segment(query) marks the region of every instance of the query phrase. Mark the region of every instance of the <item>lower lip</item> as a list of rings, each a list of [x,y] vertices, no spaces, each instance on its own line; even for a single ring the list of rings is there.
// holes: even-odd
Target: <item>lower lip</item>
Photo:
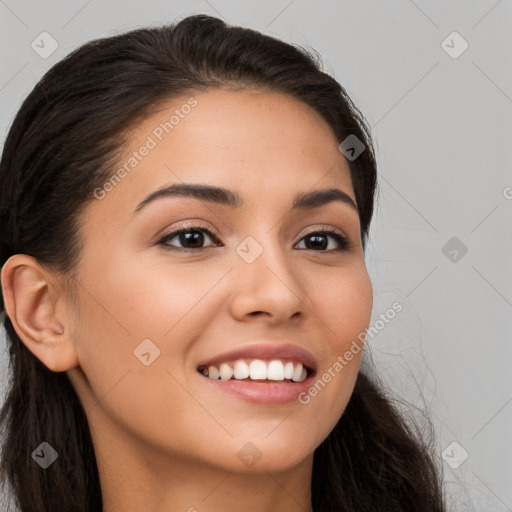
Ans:
[[[213,379],[201,375],[199,376],[216,389],[249,402],[253,403],[273,405],[282,405],[294,402],[299,403],[298,397],[301,393],[306,392],[311,385],[313,376],[310,376],[301,382],[282,382],[278,383],[231,379],[226,381]]]

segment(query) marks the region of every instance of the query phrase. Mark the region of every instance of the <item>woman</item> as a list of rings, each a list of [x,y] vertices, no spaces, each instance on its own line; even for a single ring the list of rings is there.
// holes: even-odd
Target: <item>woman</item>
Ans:
[[[376,164],[367,124],[341,86],[305,51],[251,30],[228,26],[214,17],[190,16],[174,26],[138,30],[85,44],[52,68],[24,102],[8,134],[0,167],[2,291],[13,378],[0,419],[4,432],[1,470],[22,511],[273,511],[443,511],[444,507],[439,474],[427,444],[408,427],[381,388],[359,365],[372,310],[372,288],[363,257],[376,189]]]

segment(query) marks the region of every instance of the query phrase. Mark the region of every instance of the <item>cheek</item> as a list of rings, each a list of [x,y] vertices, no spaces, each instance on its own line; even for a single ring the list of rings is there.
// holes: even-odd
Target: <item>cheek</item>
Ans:
[[[362,334],[369,325],[372,311],[373,295],[371,282],[365,267],[361,266],[353,269],[345,269],[340,276],[324,280],[322,288],[318,292],[316,300],[318,314],[321,315],[321,319],[328,329],[328,333],[332,336],[331,351],[335,351],[337,355],[346,350],[348,346]]]
[[[321,321],[326,327],[325,331],[329,339],[328,348],[325,352],[312,385],[301,399],[301,403],[310,410],[311,415],[323,418],[322,428],[319,432],[319,439],[323,439],[332,429],[338,421],[350,399],[357,376],[364,347],[364,335],[371,319],[373,296],[371,282],[364,266],[350,270],[345,269],[338,279],[330,279],[318,295],[317,302],[318,306],[317,311]]]
[[[190,338],[196,335],[187,328],[187,313],[191,303],[197,302],[197,295],[177,282],[173,291],[161,281],[152,281],[149,275],[139,274],[124,275],[113,268],[104,273],[100,284],[94,285],[94,298],[85,291],[80,298],[80,328],[74,332],[81,368],[88,381],[81,381],[80,394],[91,421],[107,429],[113,421],[132,437],[143,439],[156,445],[161,442],[160,448],[179,445],[185,442],[194,445],[193,433],[198,434],[192,419],[198,420],[212,428],[211,419],[197,404],[183,386],[186,380],[184,368],[182,364]],[[178,444],[173,439],[181,439]]]
[[[84,293],[85,308],[82,308],[81,317],[88,317],[89,325],[94,322],[97,334],[106,333],[110,336],[115,333],[122,338],[129,336],[132,342],[148,338],[165,339],[174,326],[186,319],[186,315],[194,309],[223,275],[225,269],[210,266],[201,272],[197,272],[197,264],[183,262],[170,264],[166,260],[156,263],[144,258],[129,258],[119,254],[114,258],[93,261],[80,277],[86,290],[92,290],[94,294]]]
[[[180,408],[175,405],[190,404],[190,397],[181,392],[173,378],[180,382],[186,381],[186,368],[184,364],[193,341],[200,336],[208,322],[207,317],[218,310],[218,302],[214,306],[208,293],[225,273],[225,269],[207,268],[200,274],[190,265],[169,267],[162,263],[136,266],[134,261],[125,261],[120,257],[94,265],[89,265],[79,276],[81,284],[79,302],[80,326],[74,334],[81,367],[88,379],[94,401],[103,396],[107,397],[101,404],[109,404],[116,410],[123,401],[119,397],[126,393],[126,404],[137,403],[145,408],[142,417],[154,417],[155,411],[150,404],[168,404],[165,409]],[[129,417],[130,411],[128,407],[125,412]]]
[[[115,290],[118,297],[119,304],[124,306],[119,313],[133,332],[143,335],[150,334],[160,337],[164,337],[180,322],[187,320],[187,315],[198,307],[201,308],[203,300],[214,290],[215,286],[226,272],[225,266],[219,265],[206,265],[195,262],[174,262],[162,261],[158,263],[142,263],[138,268],[138,272],[133,270],[133,264],[124,269],[119,269],[119,273],[109,278],[109,290]]]

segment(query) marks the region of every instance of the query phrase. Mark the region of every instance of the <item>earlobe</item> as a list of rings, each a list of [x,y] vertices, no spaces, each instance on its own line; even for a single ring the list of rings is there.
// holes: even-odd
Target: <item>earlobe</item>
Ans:
[[[6,313],[19,337],[29,350],[46,366],[51,370],[57,372],[66,371],[78,365],[78,360],[73,341],[69,335],[71,329],[65,327],[69,317],[64,304],[63,295],[58,280],[33,257],[22,254],[17,254],[10,257],[3,266],[1,276]]]

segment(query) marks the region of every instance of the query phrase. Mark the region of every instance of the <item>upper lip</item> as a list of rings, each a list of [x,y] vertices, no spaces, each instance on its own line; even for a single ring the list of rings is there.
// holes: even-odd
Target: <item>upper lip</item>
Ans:
[[[251,359],[261,359],[270,360],[274,359],[287,360],[302,362],[305,366],[314,371],[316,370],[316,361],[314,356],[307,350],[291,343],[270,343],[266,342],[242,346],[230,351],[220,354],[202,362],[199,367],[215,366],[225,362],[246,358]]]

